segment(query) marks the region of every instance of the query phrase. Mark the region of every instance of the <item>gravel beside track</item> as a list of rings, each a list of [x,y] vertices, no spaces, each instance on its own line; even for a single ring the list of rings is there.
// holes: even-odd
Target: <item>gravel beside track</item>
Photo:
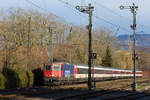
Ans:
[[[150,94],[142,92],[138,92],[124,91],[120,91],[104,90],[100,90],[96,91],[92,91],[85,93],[81,93],[77,95],[67,96],[61,97],[57,97],[52,100],[134,100],[146,97],[146,96],[150,96]]]
[[[146,99],[150,97],[150,93],[149,88],[146,88],[147,84],[150,83],[150,79],[137,79],[137,84],[138,82],[139,87],[144,87],[147,89],[139,89],[138,88],[138,92],[131,92],[131,87],[132,79],[120,79],[122,80],[107,81],[101,82],[97,82],[95,90],[89,91],[87,89],[87,84],[83,83],[84,84],[65,85],[57,86],[50,87],[46,86],[36,88],[18,89],[14,89],[2,91],[0,91],[0,100],[51,100],[74,100],[134,100],[135,98],[139,100],[142,100],[142,98],[146,98],[143,100],[150,100],[150,99]],[[139,91],[140,90],[140,93]],[[2,98],[4,99],[1,99]]]

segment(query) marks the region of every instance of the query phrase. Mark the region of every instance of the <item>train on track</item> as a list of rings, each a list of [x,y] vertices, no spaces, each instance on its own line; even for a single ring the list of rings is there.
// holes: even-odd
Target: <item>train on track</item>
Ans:
[[[58,84],[70,83],[77,82],[75,83],[80,82],[87,81],[88,79],[88,65],[80,65],[64,63],[54,63],[50,65],[44,65],[44,71],[43,69],[44,77],[44,83],[45,85]],[[91,75],[94,80],[110,79],[123,78],[128,78],[133,77],[133,71],[131,70],[125,70],[113,68],[109,68],[100,66],[93,66],[91,72],[92,70],[92,74]],[[136,71],[136,77],[141,77],[143,76],[143,72],[141,71]]]

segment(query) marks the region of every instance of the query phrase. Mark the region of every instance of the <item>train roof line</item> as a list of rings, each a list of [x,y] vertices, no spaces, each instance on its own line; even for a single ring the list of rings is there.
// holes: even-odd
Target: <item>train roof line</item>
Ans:
[[[119,69],[115,68],[111,68],[99,66],[95,66],[94,69],[98,69],[101,70],[99,69],[104,70],[105,69],[106,70],[110,70],[121,71],[130,72],[134,72],[131,70]],[[82,68],[88,68],[88,66],[86,65],[76,65],[77,67]],[[143,72],[141,71],[135,71],[138,72]]]

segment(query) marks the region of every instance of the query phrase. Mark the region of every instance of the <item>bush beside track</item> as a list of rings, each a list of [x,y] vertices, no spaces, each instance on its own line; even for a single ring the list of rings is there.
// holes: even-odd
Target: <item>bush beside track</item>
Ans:
[[[3,68],[2,73],[6,79],[5,89],[6,88],[7,89],[11,88],[15,88],[19,87],[19,80],[17,70],[15,70],[7,68]]]
[[[27,73],[26,71],[27,78],[28,80],[27,87],[32,87],[34,82],[34,73],[32,71],[28,71]]]
[[[6,79],[2,73],[0,73],[0,89],[5,89],[5,87]]]
[[[0,74],[0,89],[4,89],[19,88],[23,88],[35,86],[34,85],[35,78],[33,77],[37,76],[33,74],[36,74],[31,71],[25,72],[19,70],[7,68],[3,68]]]
[[[36,68],[38,69],[34,69],[32,72],[34,73],[34,86],[40,86],[44,85],[43,74],[43,72],[40,68]]]

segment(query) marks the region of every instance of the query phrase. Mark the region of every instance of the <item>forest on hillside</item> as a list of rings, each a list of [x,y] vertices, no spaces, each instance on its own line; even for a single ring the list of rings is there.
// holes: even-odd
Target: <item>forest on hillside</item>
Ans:
[[[22,71],[26,71],[31,70],[38,68],[42,68],[44,63],[47,63],[48,61],[49,32],[48,27],[51,27],[53,35],[52,34],[53,50],[53,59],[58,60],[63,60],[67,61],[71,63],[84,64],[88,64],[88,31],[85,26],[80,26],[74,25],[70,26],[67,22],[60,20],[59,17],[49,14],[42,13],[37,11],[11,8],[7,12],[7,14],[3,11],[0,12],[0,69],[5,67],[14,69],[18,69]],[[116,68],[129,69],[133,69],[132,54],[132,49],[125,50],[121,47],[117,37],[113,35],[113,31],[108,28],[101,28],[97,30],[93,29],[92,34],[92,40],[93,48],[92,52],[97,53],[97,59],[93,60],[93,65],[102,65],[103,58],[105,58],[107,46],[109,48],[112,60],[112,67]],[[150,54],[147,52],[139,51],[139,58],[137,64],[138,65],[137,69],[142,70],[148,70],[150,63]],[[29,28],[30,28],[30,45],[28,43]],[[31,18],[31,23],[29,27],[29,24],[29,18]],[[29,45],[31,50],[29,52]]]

